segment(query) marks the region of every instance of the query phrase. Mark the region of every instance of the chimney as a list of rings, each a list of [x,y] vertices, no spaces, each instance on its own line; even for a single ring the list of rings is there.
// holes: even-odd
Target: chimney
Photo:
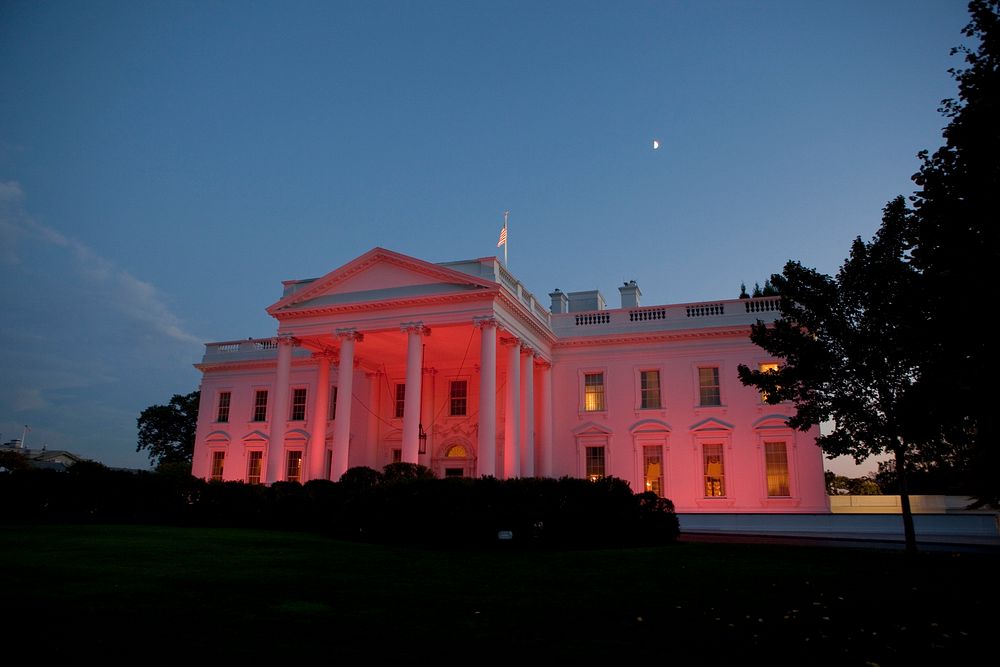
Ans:
[[[621,295],[621,308],[635,308],[639,307],[640,303],[641,292],[635,280],[631,280],[618,288]]]
[[[564,313],[568,312],[568,307],[569,301],[567,295],[557,288],[548,295],[551,297],[551,306],[550,310],[554,314]]]

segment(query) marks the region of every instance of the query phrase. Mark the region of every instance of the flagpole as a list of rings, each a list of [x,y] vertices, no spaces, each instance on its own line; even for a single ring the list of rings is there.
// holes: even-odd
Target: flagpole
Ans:
[[[504,253],[504,261],[505,267],[509,268],[508,261],[508,255],[509,233],[505,234]],[[504,210],[504,229],[506,233],[508,226],[508,222],[509,210]]]

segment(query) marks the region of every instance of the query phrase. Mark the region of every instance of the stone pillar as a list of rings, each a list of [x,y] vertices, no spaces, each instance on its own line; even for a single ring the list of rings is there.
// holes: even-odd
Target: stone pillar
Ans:
[[[308,481],[312,479],[323,479],[327,473],[324,469],[326,432],[327,424],[330,381],[329,376],[331,355],[326,351],[316,353],[312,356],[318,361],[318,367],[310,429],[310,439],[307,452],[307,459],[303,481]]]
[[[363,336],[354,329],[338,329],[336,334],[340,341],[340,358],[338,366],[338,392],[336,406],[336,418],[334,428],[333,449],[331,471],[331,481],[338,481],[349,466],[349,461],[354,367],[355,355],[354,351],[355,343],[363,340]]]
[[[529,347],[522,347],[521,368],[521,389],[522,393],[521,402],[521,455],[520,476],[525,477],[531,477],[535,476],[534,390],[534,351]]]
[[[380,436],[378,415],[382,413],[379,408],[381,393],[381,384],[383,376],[379,370],[365,375],[369,382],[369,407],[367,439],[365,453],[365,465],[377,470],[377,455]]]
[[[288,334],[278,336],[277,342],[278,346],[277,369],[274,387],[266,470],[264,483],[269,484],[282,479],[282,469],[284,462],[284,438],[288,417],[288,409],[289,381],[293,346],[296,341]]]
[[[538,434],[541,468],[541,476],[548,477],[553,477],[553,448],[552,407],[552,373],[551,364],[540,360],[539,365],[540,378]]]
[[[505,479],[518,476],[520,472],[520,340],[516,338],[508,338],[503,340],[503,344],[507,347],[507,374],[505,400],[504,468],[503,475]]]
[[[478,453],[478,476],[496,476],[496,342],[497,322],[491,316],[475,319],[475,325],[481,330],[479,406]]]
[[[418,464],[420,410],[421,410],[422,360],[422,350],[423,336],[428,335],[430,331],[425,328],[421,322],[411,322],[401,325],[401,330],[407,334],[407,360],[402,443],[402,462]]]

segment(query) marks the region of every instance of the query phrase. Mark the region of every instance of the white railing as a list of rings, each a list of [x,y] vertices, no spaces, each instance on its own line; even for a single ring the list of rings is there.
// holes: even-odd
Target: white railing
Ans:
[[[554,332],[561,336],[573,336],[638,331],[678,330],[682,329],[721,326],[748,325],[758,320],[773,321],[780,316],[780,298],[775,297],[748,299],[623,309],[610,309],[582,312],[576,312],[551,315],[551,324]]]

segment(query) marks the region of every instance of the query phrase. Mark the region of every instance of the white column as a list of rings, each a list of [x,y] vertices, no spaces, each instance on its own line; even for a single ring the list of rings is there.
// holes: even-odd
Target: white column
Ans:
[[[313,355],[318,363],[317,377],[315,385],[315,391],[310,430],[310,439],[307,452],[307,463],[303,480],[322,479],[325,475],[323,468],[325,457],[325,447],[330,383],[329,379],[330,363],[330,355],[326,352],[318,352]]]
[[[271,413],[270,429],[266,468],[265,483],[269,484],[282,479],[282,471],[284,455],[283,448],[285,431],[287,426],[289,383],[291,362],[294,339],[289,335],[280,335],[277,340],[278,348],[277,368],[274,389],[274,398]]]
[[[541,452],[541,476],[548,477],[553,477],[553,448],[552,409],[552,373],[551,364],[543,361],[539,364],[540,372],[539,422],[538,427],[539,445]]]
[[[475,323],[481,332],[480,369],[478,451],[478,476],[496,476],[496,321],[492,318],[476,319]]]
[[[419,322],[411,322],[401,325],[401,330],[407,334],[407,359],[402,444],[402,462],[418,464],[420,410],[421,406],[422,364],[422,346],[423,336],[430,332]]]
[[[508,349],[506,390],[505,397],[504,469],[502,477],[506,479],[518,476],[520,471],[520,345],[520,341],[516,338],[508,338],[502,342]]]
[[[380,437],[378,416],[380,412],[379,406],[381,394],[382,373],[378,371],[366,374],[369,383],[369,407],[367,439],[365,453],[365,465],[377,470],[377,453]]]
[[[520,476],[525,477],[531,477],[535,476],[534,413],[534,351],[529,347],[523,347],[521,361],[521,386],[522,390],[521,409],[521,420],[522,424],[521,433],[521,455]]]
[[[338,370],[338,388],[331,471],[331,481],[338,481],[349,466],[352,397],[355,353],[354,354],[355,342],[360,342],[364,338],[353,329],[340,329],[335,333],[341,342]]]

